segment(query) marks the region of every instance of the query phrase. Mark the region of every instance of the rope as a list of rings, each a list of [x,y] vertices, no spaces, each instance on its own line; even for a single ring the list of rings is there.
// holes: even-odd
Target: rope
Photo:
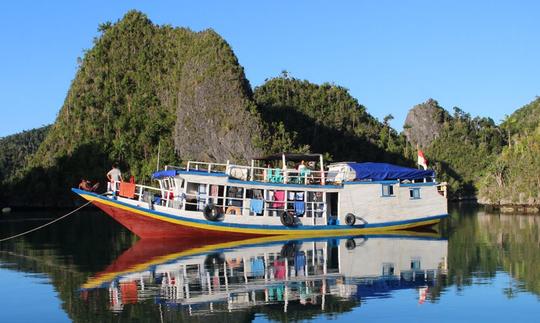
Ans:
[[[1,239],[0,238],[0,242],[4,242],[13,239],[27,234],[38,230],[54,223],[61,220],[74,213],[85,207],[90,204],[91,204],[91,201],[88,201],[88,202],[72,211],[54,220],[42,225],[24,232],[15,235],[7,238]]]

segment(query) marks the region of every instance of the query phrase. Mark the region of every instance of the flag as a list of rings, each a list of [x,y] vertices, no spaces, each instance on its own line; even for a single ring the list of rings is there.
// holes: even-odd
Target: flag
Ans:
[[[418,159],[417,164],[423,167],[424,170],[426,170],[428,166],[427,161],[422,150],[418,149]]]

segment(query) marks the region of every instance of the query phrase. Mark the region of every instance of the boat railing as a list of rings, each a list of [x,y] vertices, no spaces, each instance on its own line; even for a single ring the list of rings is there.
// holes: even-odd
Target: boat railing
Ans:
[[[268,168],[258,167],[250,167],[251,175],[251,180],[272,183],[292,184],[315,185],[325,185],[328,181],[328,171],[318,171],[307,168],[299,170],[297,169]]]
[[[229,162],[225,163],[199,162],[201,161],[188,161],[186,168],[187,171],[194,170],[201,171],[205,171],[209,173],[216,172],[222,173],[226,173],[229,167]]]
[[[308,168],[300,169],[288,169],[264,167],[258,167],[228,163],[218,163],[194,161],[188,161],[186,169],[188,171],[192,170],[210,173],[223,173],[233,178],[246,181],[254,181],[271,183],[292,184],[315,185],[324,185],[329,183],[336,184],[341,184],[340,178],[344,176],[336,176],[336,172],[323,171],[317,170],[312,170]]]
[[[142,202],[147,202],[161,205],[169,207],[173,207],[174,202],[183,198],[180,195],[175,197],[173,189],[162,189],[158,187],[154,187],[140,184],[135,184],[135,190],[133,196],[128,196],[130,195],[123,196],[120,189],[121,181],[116,181],[112,182],[111,189],[113,195],[117,196],[121,196],[133,199]],[[158,199],[156,198],[156,194],[160,198]]]

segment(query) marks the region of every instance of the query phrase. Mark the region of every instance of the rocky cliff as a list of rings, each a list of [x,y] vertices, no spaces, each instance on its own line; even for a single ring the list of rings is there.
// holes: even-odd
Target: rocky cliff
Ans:
[[[432,143],[434,139],[438,137],[445,123],[450,117],[447,111],[441,107],[437,101],[433,99],[430,99],[425,102],[417,105],[410,109],[407,115],[404,125],[404,133],[410,143],[414,146],[418,145],[422,148],[428,147]]]

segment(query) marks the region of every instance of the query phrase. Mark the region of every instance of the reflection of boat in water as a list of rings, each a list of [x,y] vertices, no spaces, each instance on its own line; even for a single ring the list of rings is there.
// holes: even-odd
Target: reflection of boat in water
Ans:
[[[105,196],[77,189],[72,190],[94,204],[141,238],[196,237],[206,234],[220,235],[225,239],[277,235],[310,235],[316,237],[324,236],[371,234],[378,232],[432,225],[447,216],[446,185],[436,181],[434,171],[414,169],[381,163],[334,163],[325,168],[321,154],[280,154],[253,160],[250,166],[189,161],[186,168],[168,167],[151,175],[160,185],[155,187],[122,182],[111,183],[111,195]],[[296,170],[289,167],[304,160],[318,165],[318,170],[310,169],[301,163]],[[257,163],[274,163],[274,167],[256,167]]]
[[[180,306],[192,314],[210,311],[228,311],[260,305],[278,304],[286,312],[290,306],[313,305],[324,310],[328,297],[347,300],[374,297],[387,297],[393,290],[419,288],[420,300],[425,293],[425,288],[434,285],[437,275],[446,273],[447,241],[431,236],[417,236],[390,235],[380,236],[359,236],[346,238],[312,239],[288,241],[269,237],[209,245],[197,242],[169,241],[162,242],[141,240],[119,257],[113,264],[87,281],[82,289],[108,288],[112,310],[120,310],[126,304],[153,299],[168,306]]]

